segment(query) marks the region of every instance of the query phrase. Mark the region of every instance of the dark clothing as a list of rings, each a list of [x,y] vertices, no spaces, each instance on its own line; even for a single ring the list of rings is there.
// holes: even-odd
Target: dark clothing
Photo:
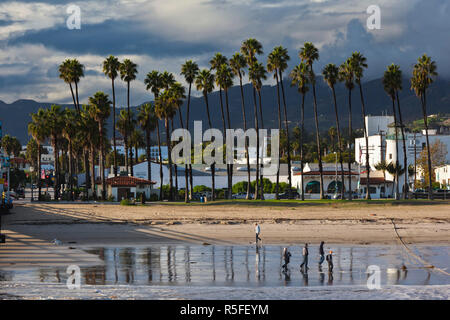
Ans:
[[[287,251],[286,252],[284,255],[284,262],[285,262],[282,267],[285,271],[287,269],[287,265],[288,265],[290,261],[291,253]]]
[[[256,244],[258,244],[258,240],[261,241],[262,241],[258,234],[256,234]]]
[[[332,255],[330,254],[329,253],[326,257],[326,262],[327,260],[328,264],[329,271],[332,271],[333,270],[333,266]]]
[[[303,249],[303,253],[302,251],[303,257],[303,261],[300,267],[301,268],[303,268],[304,265],[306,270],[307,268],[308,270],[308,261],[309,251],[307,246],[306,245]]]
[[[322,265],[323,261],[324,263],[325,257],[324,255],[320,255],[319,265]]]
[[[325,255],[323,247],[324,243],[321,243],[319,249],[319,253],[322,257],[323,256]]]

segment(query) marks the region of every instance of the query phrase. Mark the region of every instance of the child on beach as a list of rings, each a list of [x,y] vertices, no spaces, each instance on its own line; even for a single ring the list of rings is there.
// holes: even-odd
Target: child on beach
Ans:
[[[287,272],[287,267],[290,261],[291,254],[286,247],[283,250],[283,255],[284,263],[282,267],[283,271]]]
[[[329,272],[332,272],[333,270],[333,260],[332,253],[334,253],[330,250],[328,255],[326,256],[326,260],[328,263],[328,268]]]

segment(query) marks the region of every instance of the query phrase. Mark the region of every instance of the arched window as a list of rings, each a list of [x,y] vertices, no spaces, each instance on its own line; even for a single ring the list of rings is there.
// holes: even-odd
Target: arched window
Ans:
[[[320,193],[320,183],[317,181],[311,181],[306,185],[305,192],[308,193]]]
[[[328,184],[327,193],[340,193],[341,191],[342,186],[342,182],[340,181],[332,181],[329,185]],[[336,184],[337,186],[337,192],[336,189]],[[345,192],[345,188],[344,186],[344,190]]]

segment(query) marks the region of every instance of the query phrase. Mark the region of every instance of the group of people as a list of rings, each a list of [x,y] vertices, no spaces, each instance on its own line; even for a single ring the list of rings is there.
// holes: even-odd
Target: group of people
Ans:
[[[325,257],[324,245],[324,241],[321,241],[319,248],[319,255],[320,257],[318,262],[319,266],[319,270],[321,270],[321,267],[324,261],[326,260],[328,264],[328,271],[330,274],[333,270],[333,251],[330,250],[328,254]],[[308,265],[309,251],[307,242],[302,250],[303,261],[300,266],[301,273],[307,272],[308,268],[309,270]],[[282,266],[283,271],[287,272],[288,268],[288,264],[290,263],[291,254],[286,246],[283,250],[283,257],[284,263]],[[258,223],[255,223],[256,245],[258,245],[262,241],[260,237],[261,229]]]

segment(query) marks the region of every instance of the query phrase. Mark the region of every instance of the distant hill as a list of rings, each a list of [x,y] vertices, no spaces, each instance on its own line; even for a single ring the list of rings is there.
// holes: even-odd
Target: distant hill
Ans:
[[[48,107],[53,103],[43,103],[30,100],[19,100],[9,104],[0,101],[0,118],[3,123],[3,134],[9,134],[18,137],[24,145],[28,139],[27,126],[30,120],[30,113],[36,112],[39,107]],[[363,83],[367,114],[374,115],[380,115],[384,113],[392,114],[392,106],[390,100],[383,89],[381,78]],[[444,113],[450,113],[450,81],[439,79],[429,88],[427,97],[429,114]],[[316,88],[320,121],[319,125],[322,130],[327,130],[331,126],[335,126],[335,120],[330,88],[318,77]],[[403,90],[400,95],[404,121],[411,121],[422,117],[419,99],[415,95],[410,89],[409,81],[405,79],[403,85]],[[277,127],[277,98],[275,86],[264,86],[262,92],[264,119],[264,128],[272,128]],[[291,126],[295,126],[300,121],[299,112],[301,97],[295,88],[291,87],[289,81],[285,78],[285,86],[288,109],[288,117]],[[234,86],[229,91],[230,115],[233,128],[243,128],[240,91],[239,86]],[[347,127],[348,101],[348,93],[343,85],[339,84],[336,88],[336,93],[342,128]],[[194,120],[202,120],[206,130],[207,122],[204,101],[202,97],[193,97],[191,103],[190,129]],[[209,97],[211,115],[214,127],[221,129],[222,124],[219,100],[219,92],[214,92]],[[362,127],[361,108],[359,91],[356,87],[352,94],[352,115],[354,128]],[[253,98],[251,85],[247,84],[244,88],[248,126],[254,128],[253,117]],[[307,93],[305,108],[305,126],[307,130],[314,130],[313,100],[311,92]],[[186,107],[184,105],[183,112],[184,120]],[[175,123],[178,124],[178,114],[175,119]]]

